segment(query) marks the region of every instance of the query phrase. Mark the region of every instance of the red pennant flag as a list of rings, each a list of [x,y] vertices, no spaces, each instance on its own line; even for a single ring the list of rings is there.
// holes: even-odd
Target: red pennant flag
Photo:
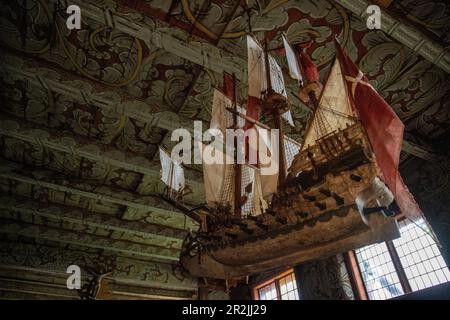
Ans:
[[[261,99],[252,96],[248,96],[247,106],[246,115],[247,116],[253,119],[258,121],[260,120],[261,106]],[[244,129],[246,130],[252,128],[254,126],[252,122],[246,120],[245,123]]]
[[[319,80],[319,73],[316,66],[308,54],[307,55],[306,49],[310,47],[311,43],[307,43],[299,44],[300,52],[300,62],[302,66],[304,79],[305,78],[307,81],[307,83],[318,82]]]
[[[231,100],[234,101],[234,90],[235,92],[234,84],[234,80],[233,76],[227,73],[224,73],[223,78],[223,91],[226,96]]]
[[[403,139],[404,125],[390,106],[377,92],[370,84],[368,80],[343,49],[336,39],[337,56],[347,88],[350,102],[354,110],[365,128],[375,156],[377,164],[381,171],[383,180],[391,190],[402,213],[411,218],[417,218],[422,217],[422,212],[404,183],[398,169],[400,155]]]

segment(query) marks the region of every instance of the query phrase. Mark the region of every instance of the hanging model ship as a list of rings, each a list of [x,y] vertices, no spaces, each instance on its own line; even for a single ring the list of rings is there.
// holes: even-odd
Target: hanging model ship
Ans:
[[[337,42],[338,56],[333,63],[323,87],[319,82],[317,69],[303,50],[297,55],[283,34],[284,48],[291,76],[302,84],[299,97],[314,110],[301,145],[283,134],[283,124],[287,122],[293,125],[281,68],[267,50],[252,36],[247,36],[248,56],[248,99],[246,109],[236,104],[234,78],[225,77],[225,92],[216,90],[213,99],[211,127],[222,131],[231,128],[236,129],[279,130],[279,169],[276,174],[262,174],[263,164],[236,164],[236,154],[232,155],[234,162],[222,164],[203,164],[205,192],[208,210],[197,210],[201,229],[185,238],[180,259],[183,266],[194,276],[222,279],[236,278],[282,266],[292,266],[303,262],[337,254],[362,246],[397,238],[399,234],[394,216],[400,212],[393,194],[383,181],[389,180],[386,171],[381,172],[378,164],[382,157],[375,157],[370,133],[360,117],[364,114],[357,107],[359,90],[373,90],[371,94],[379,96],[358,69],[352,78],[348,73],[348,57]],[[179,192],[180,171],[167,154],[165,163],[172,163],[171,176],[164,181]],[[394,163],[389,163],[397,176],[398,157],[393,149]],[[224,145],[237,141],[226,141],[224,133]],[[246,144],[247,150],[256,146]],[[201,145],[203,150],[209,146]],[[223,150],[214,150],[219,154]]]

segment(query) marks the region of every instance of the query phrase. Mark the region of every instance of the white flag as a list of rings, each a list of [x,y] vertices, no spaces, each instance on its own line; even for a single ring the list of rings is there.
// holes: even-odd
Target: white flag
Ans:
[[[265,59],[265,53],[263,49],[259,44],[252,36],[248,35],[247,37],[248,59],[248,95],[256,98],[261,99],[263,94],[267,89],[267,85]]]
[[[288,63],[289,71],[291,78],[298,80],[299,84],[303,82],[301,73],[297,58],[295,53],[284,34],[282,36],[286,54],[286,56]]]
[[[179,164],[175,163],[165,151],[161,147],[160,150],[161,175],[161,179],[168,187],[173,189],[179,193],[185,186],[185,182],[184,173],[183,167]]]

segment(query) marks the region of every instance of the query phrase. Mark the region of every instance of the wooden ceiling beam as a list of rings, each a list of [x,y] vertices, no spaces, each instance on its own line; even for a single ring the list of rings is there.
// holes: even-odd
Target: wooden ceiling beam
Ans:
[[[58,297],[66,299],[80,299],[76,290],[69,290],[66,286],[59,284],[55,284],[37,281],[33,281],[17,279],[11,279],[3,277],[0,277],[0,291],[15,292],[20,294],[24,294],[41,295],[52,297]]]
[[[14,289],[6,289],[0,288],[0,297],[2,297],[2,300],[73,300],[78,299],[74,297],[60,296],[56,294],[47,293],[33,291],[29,291]]]
[[[17,265],[13,265],[9,266],[0,264],[0,273],[2,277],[9,279],[15,279],[28,281],[33,282],[47,282],[58,285],[65,285],[66,283],[68,274],[62,271],[50,270],[35,268],[26,267],[21,267]],[[90,279],[83,277],[82,276],[81,281],[82,285]]]
[[[66,284],[68,273],[57,272],[50,270],[46,270],[30,268],[25,269],[18,266],[0,266],[0,288],[11,291],[7,289],[18,289],[19,284],[24,284],[28,287],[28,291],[35,293],[46,293],[48,288],[52,288],[56,290],[59,295],[66,296],[66,295],[78,298],[79,296],[77,291],[67,289]],[[180,289],[160,288],[147,284],[143,281],[137,281],[133,282],[120,280],[116,280],[113,276],[108,276],[104,278],[108,281],[108,287],[111,291],[112,295],[111,299],[121,298],[136,299],[155,299],[159,296],[159,299],[172,299],[176,300],[185,299],[192,299],[197,294],[197,288],[184,288]],[[82,270],[81,277],[81,287],[91,279],[92,275],[86,275],[83,271],[83,266],[80,266]],[[133,264],[132,260],[130,260],[129,264]]]
[[[149,21],[145,18],[142,13],[132,9],[126,10],[135,17],[142,16],[141,20],[135,19],[131,20],[127,15],[119,12],[114,8],[101,7],[81,0],[73,0],[71,4],[78,5],[83,13],[83,19],[88,18],[94,21],[114,28],[124,33],[139,39],[151,47],[155,46],[171,53],[221,74],[225,71],[236,74],[237,79],[245,80],[246,74],[242,67],[241,59],[234,57],[229,53],[225,52],[210,44],[196,41],[189,41],[189,35],[186,31],[186,39],[182,40],[173,36],[167,32],[167,27],[158,28],[153,25],[147,25],[140,21]],[[51,0],[49,1],[57,4],[60,0]]]
[[[39,169],[32,169],[25,165],[5,160],[0,160],[0,177],[4,179],[8,179],[21,182],[56,191],[72,194],[91,199],[112,204],[124,206],[145,212],[150,212],[146,220],[163,226],[167,226],[184,230],[191,229],[197,229],[197,224],[191,219],[154,196],[146,196],[122,190],[116,190],[104,185],[94,186],[92,184],[78,183],[71,183],[70,179],[62,175],[57,176],[56,173],[49,170]]]
[[[90,233],[73,231],[59,228],[29,223],[12,219],[5,218],[6,215],[0,211],[0,233],[18,235],[23,237],[27,237],[35,239],[40,239],[62,243],[104,250],[108,252],[117,252],[119,253],[171,261],[179,261],[179,250],[123,240],[112,239],[104,236],[98,236]]]
[[[384,8],[387,8],[392,4],[393,0],[374,0],[375,4],[376,4]]]
[[[408,23],[401,21],[388,12],[385,8],[382,8],[381,23],[381,30],[393,38],[400,43],[411,49],[431,63],[448,73],[450,73],[450,53],[439,43],[431,39],[420,30]],[[373,4],[368,0],[334,0],[334,1],[352,12],[365,21],[369,15],[366,11],[368,7]]]
[[[107,94],[114,91],[102,91],[101,94],[84,89],[89,86],[87,81],[85,86],[81,87],[69,84],[68,81],[61,81],[61,79],[54,79],[46,77],[43,69],[37,70],[34,68],[28,68],[24,66],[15,66],[3,64],[0,67],[0,75],[4,77],[8,76],[18,80],[26,81],[27,85],[41,87],[46,91],[63,96],[76,102],[93,106],[109,112],[117,114],[118,116],[123,115],[127,117],[141,122],[147,124],[152,127],[157,127],[171,131],[178,128],[184,128],[193,130],[193,124],[191,119],[183,119],[173,112],[167,111],[156,113],[140,109],[132,105],[126,105],[126,101],[115,101],[109,98]]]
[[[179,291],[163,289],[155,289],[155,288],[131,285],[113,281],[109,286],[112,292],[113,297],[121,298],[125,297],[132,298],[151,299],[188,300],[192,299],[196,293],[192,291]]]
[[[53,279],[58,283],[67,279],[66,268],[70,265],[77,265],[81,267],[82,282],[83,276],[88,275],[86,267],[95,265],[99,258],[98,254],[89,253],[85,251],[55,247],[33,243],[22,243],[1,240],[0,245],[2,249],[0,253],[0,273],[5,276],[31,280],[37,280],[45,278]],[[121,285],[140,286],[158,289],[189,291],[196,291],[198,287],[197,279],[188,275],[177,265],[170,261],[159,262],[139,259],[135,257],[112,254],[105,252],[101,256],[112,257],[114,261],[113,272],[108,278]],[[25,255],[37,263],[32,267],[23,263]]]
[[[75,299],[79,299],[78,290],[69,290],[66,286],[67,274],[63,274],[56,277],[49,274],[39,274],[32,272],[18,274],[11,269],[9,270],[1,270],[2,274],[0,277],[0,291],[9,291],[23,293],[27,293],[47,295],[57,295],[55,296]],[[140,285],[135,284],[125,283],[106,277],[108,281],[108,287],[111,293],[111,299],[158,299],[181,300],[191,299],[196,296],[196,291],[192,290],[179,290],[163,289]],[[86,276],[83,276],[81,286],[88,280]]]
[[[246,74],[245,61],[239,57],[231,57],[229,53],[209,43],[190,42],[188,33],[185,39],[181,40],[174,37],[167,32],[167,28],[152,28],[130,19],[114,9],[104,8],[91,4],[84,3],[80,0],[73,0],[73,4],[79,5],[84,16],[104,25],[109,25],[127,34],[142,40],[149,45],[161,48],[171,53],[184,58],[221,74],[225,71],[236,74],[237,79],[245,82]],[[382,30],[404,45],[413,50],[426,59],[450,74],[450,54],[439,44],[425,36],[421,31],[394,18],[383,9],[382,20]],[[366,9],[372,3],[367,0],[333,0],[364,19],[368,16]],[[141,12],[130,9],[134,14],[143,16]],[[52,3],[60,0],[51,0]]]
[[[444,161],[448,161],[447,156],[445,155],[439,154],[434,151],[431,147],[425,147],[418,144],[410,140],[404,140],[403,143],[402,147],[402,151],[403,151],[418,158],[428,161],[437,163],[440,162]]]
[[[159,181],[160,171],[160,165],[153,162],[149,159],[142,156],[126,150],[122,150],[97,142],[92,139],[81,136],[69,131],[65,132],[57,129],[47,128],[41,126],[0,112],[0,135],[6,136],[68,154],[73,157],[80,157],[88,159],[95,162],[99,162],[119,168],[139,173],[147,176]],[[191,187],[192,191],[203,190],[200,182],[195,180],[188,170],[186,170],[186,183]],[[162,182],[160,182],[162,188]]]
[[[150,224],[144,221],[134,221],[119,219],[112,215],[95,213],[84,209],[58,204],[40,204],[35,201],[22,197],[0,196],[0,210],[8,212],[19,213],[23,215],[47,218],[56,221],[61,221],[107,230],[122,232],[152,240],[154,244],[167,242],[168,241],[180,248],[183,239],[187,233],[183,230],[170,228],[159,225]]]
[[[66,132],[46,127],[16,118],[0,113],[0,134],[9,137],[36,145],[40,145],[53,150],[65,153],[74,157],[80,157],[88,159],[95,162],[99,162],[107,164],[130,171],[146,175],[159,177],[159,167],[155,167],[155,164],[149,159],[126,150],[120,150],[68,131]]]

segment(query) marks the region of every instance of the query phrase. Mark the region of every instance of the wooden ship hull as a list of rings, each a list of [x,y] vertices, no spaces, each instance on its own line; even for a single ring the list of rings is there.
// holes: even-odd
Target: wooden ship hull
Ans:
[[[255,273],[285,266],[291,266],[308,261],[338,254],[359,247],[395,238],[399,236],[395,221],[380,214],[370,215],[369,220],[369,227],[363,222],[355,205],[349,205],[301,223],[291,224],[282,227],[274,226],[275,231],[266,233],[262,236],[257,235],[241,240],[202,246],[200,248],[195,240],[187,246],[191,249],[182,253],[181,260],[182,265],[194,276],[227,279],[245,276]],[[250,223],[242,222],[247,225],[252,224]]]
[[[355,202],[359,194],[371,187],[378,176],[378,169],[371,153],[360,124],[355,124],[321,139],[317,144],[302,151],[296,156],[290,168],[286,182],[278,187],[278,192],[273,196],[270,208],[263,214],[242,219],[230,219],[225,223],[208,222],[208,231],[186,239],[181,256],[181,264],[194,276],[226,279],[240,277],[274,268],[293,265],[316,259],[338,254],[359,247],[399,237],[398,229],[394,218],[388,217],[380,209],[367,216],[363,215]],[[365,203],[366,206],[377,207],[376,203]]]

